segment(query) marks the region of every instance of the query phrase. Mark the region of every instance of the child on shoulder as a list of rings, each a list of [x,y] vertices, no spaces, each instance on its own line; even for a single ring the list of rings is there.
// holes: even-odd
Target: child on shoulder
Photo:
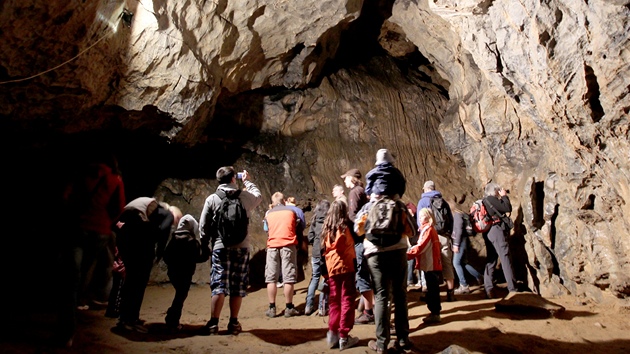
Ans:
[[[324,221],[322,233],[322,246],[328,272],[329,298],[329,329],[327,335],[327,344],[332,349],[338,345],[341,351],[354,346],[359,342],[358,338],[349,336],[354,324],[354,300],[356,296],[355,278],[356,268],[356,257],[352,232],[352,224],[348,218],[348,213],[346,204],[338,200],[332,203]]]

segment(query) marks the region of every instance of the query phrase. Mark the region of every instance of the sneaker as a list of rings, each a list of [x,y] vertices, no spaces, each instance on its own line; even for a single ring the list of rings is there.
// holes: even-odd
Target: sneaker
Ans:
[[[199,334],[202,335],[206,336],[213,335],[218,335],[218,325],[210,325],[206,324],[206,325],[202,327],[199,331]]]
[[[358,344],[359,340],[357,337],[348,336],[347,338],[340,338],[339,341],[339,347],[340,351],[350,348]]]
[[[277,288],[283,288],[284,284],[283,282],[277,282],[276,284]]]
[[[311,306],[306,306],[305,309],[304,313],[306,316],[310,316],[313,312],[313,307]]]
[[[90,310],[89,309],[89,305],[85,304],[86,305],[81,305],[77,306],[77,310],[82,311]]]
[[[320,308],[318,311],[318,315],[321,317],[323,317],[327,316],[328,312],[326,308]]]
[[[374,340],[370,340],[368,343],[368,348],[376,352],[377,353],[383,353],[385,352],[384,348],[379,347],[376,341]]]
[[[355,319],[355,324],[374,324],[374,315],[371,315],[365,312],[362,313],[362,314]]]
[[[440,315],[432,314],[428,316],[424,318],[423,317],[423,322],[427,324],[430,324],[437,323],[441,322],[441,318]]]
[[[295,308],[286,308],[284,312],[284,317],[291,317],[298,316],[300,315],[299,311]]]
[[[496,296],[494,290],[494,289],[489,290],[491,291],[486,291],[485,294],[486,299],[494,299]]]
[[[266,310],[265,315],[268,317],[273,318],[277,316],[276,309],[275,307],[271,307]]]
[[[334,332],[329,330],[327,333],[327,344],[330,349],[336,348],[339,344],[340,340],[338,332]]]
[[[456,289],[454,290],[454,294],[457,295],[468,294],[470,293],[470,289],[469,286],[465,286],[461,285]]]
[[[238,323],[229,323],[227,327],[228,333],[233,335],[237,335],[242,332],[242,328],[240,322],[236,322]]]

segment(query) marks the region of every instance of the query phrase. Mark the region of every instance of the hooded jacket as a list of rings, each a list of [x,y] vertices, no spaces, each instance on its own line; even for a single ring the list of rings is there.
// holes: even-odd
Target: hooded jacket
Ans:
[[[366,178],[367,184],[365,188],[365,192],[368,196],[372,194],[393,196],[398,194],[399,198],[403,196],[406,190],[406,180],[400,171],[389,162],[384,162],[377,165],[367,173]]]
[[[335,240],[331,241],[330,235],[323,235],[325,248],[324,253],[328,275],[330,277],[356,271],[356,256],[353,237],[350,230],[350,225],[347,226],[344,232],[337,230]]]
[[[410,248],[407,252],[407,259],[410,260],[416,258],[416,263],[415,268],[424,271],[442,271],[441,254],[441,247],[437,232],[433,226],[428,224],[422,224],[420,233],[417,244]]]

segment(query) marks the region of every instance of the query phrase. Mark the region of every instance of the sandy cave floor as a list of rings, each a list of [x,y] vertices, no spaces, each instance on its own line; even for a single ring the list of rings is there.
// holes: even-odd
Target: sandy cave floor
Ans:
[[[263,315],[268,305],[266,289],[252,289],[244,301],[239,318],[244,330],[239,336],[227,335],[226,330],[229,313],[226,301],[220,322],[219,336],[199,336],[197,330],[209,320],[210,304],[210,290],[208,286],[192,286],[182,317],[183,330],[178,333],[169,333],[164,326],[164,316],[175,292],[170,284],[148,286],[140,315],[151,331],[147,334],[120,332],[115,326],[116,320],[104,316],[105,309],[93,309],[79,312],[79,329],[71,349],[59,349],[49,345],[50,329],[54,324],[54,316],[39,315],[27,324],[16,323],[12,335],[1,342],[2,353],[285,353],[325,353],[338,351],[328,349],[325,343],[328,317],[315,316],[282,317],[285,302],[280,288],[277,299],[279,318],[268,318]],[[555,317],[539,313],[505,313],[495,311],[494,305],[499,299],[486,300],[477,286],[472,294],[457,296],[457,302],[442,302],[442,323],[426,326],[421,319],[428,314],[426,304],[418,299],[422,293],[413,287],[407,292],[411,333],[410,338],[414,344],[413,353],[437,353],[454,344],[478,353],[630,353],[629,309],[610,298],[599,304],[579,300],[572,296],[548,300],[565,307],[565,311]],[[360,338],[359,346],[343,351],[347,353],[374,353],[367,348],[368,341],[374,338],[374,325],[356,325],[350,334]],[[303,281],[295,285],[294,303],[303,312],[308,282]]]

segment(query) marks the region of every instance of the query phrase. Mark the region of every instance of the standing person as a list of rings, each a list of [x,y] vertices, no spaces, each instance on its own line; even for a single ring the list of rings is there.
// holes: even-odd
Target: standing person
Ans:
[[[202,252],[206,253],[211,249],[211,264],[210,287],[212,291],[211,308],[211,318],[201,330],[201,335],[218,335],[218,325],[225,298],[229,296],[230,319],[227,328],[229,334],[237,335],[243,330],[238,318],[243,299],[247,294],[246,290],[249,284],[249,272],[251,237],[248,232],[249,219],[252,211],[261,203],[262,197],[258,187],[251,181],[251,177],[247,170],[237,174],[232,166],[224,166],[217,170],[216,175],[219,185],[214,193],[206,198],[200,218],[199,228]],[[242,180],[246,190],[237,188],[237,177]],[[229,214],[230,210],[239,211],[238,215]],[[242,218],[230,220],[224,220],[231,216]]]
[[[374,299],[374,293],[371,286],[372,282],[371,276],[367,262],[367,260],[364,256],[363,236],[354,235],[354,245],[357,262],[356,283],[357,289],[361,295],[359,310],[360,314],[355,320],[355,324],[369,324],[374,323],[373,303]],[[350,189],[348,196],[348,215],[353,224],[357,214],[368,201],[361,179],[362,175],[358,169],[351,169],[341,176],[344,181],[346,187]]]
[[[442,274],[447,286],[447,302],[455,301],[454,292],[454,278],[452,242],[453,216],[449,206],[443,198],[442,194],[436,190],[434,181],[429,180],[424,183],[422,196],[418,203],[418,209],[427,208],[431,209],[433,213],[433,226],[437,233],[441,244],[442,264]],[[418,218],[418,227],[421,228],[421,223]],[[438,225],[438,220],[441,220],[442,225]],[[436,215],[438,213],[441,215]]]
[[[126,276],[121,291],[120,318],[118,324],[119,328],[148,334],[148,330],[143,324],[139,317],[145,291],[153,265],[159,261],[162,257],[165,246],[170,234],[172,226],[177,225],[182,215],[178,208],[164,203],[159,203],[155,198],[141,197],[133,200],[126,205],[116,224],[117,230],[117,243],[126,272]]]
[[[338,345],[340,350],[344,350],[354,346],[359,342],[358,338],[348,335],[354,326],[353,305],[356,294],[355,283],[355,259],[354,240],[352,234],[352,225],[348,218],[347,204],[338,200],[333,202],[324,222],[322,234],[322,246],[328,272],[328,280],[330,291],[329,329],[327,333],[327,344],[331,349]]]
[[[487,258],[484,273],[484,286],[487,298],[494,298],[493,280],[494,272],[497,263],[497,259],[500,259],[503,272],[509,292],[517,292],[509,253],[508,234],[509,230],[505,227],[503,220],[492,225],[489,231],[483,234],[484,241],[486,246]],[[490,215],[498,218],[500,214],[508,213],[512,211],[512,207],[506,190],[502,188],[496,183],[488,183],[485,188],[485,196],[483,202]]]
[[[164,261],[167,266],[167,274],[171,283],[175,289],[175,294],[171,305],[166,314],[165,321],[168,328],[176,331],[181,329],[180,320],[184,303],[188,295],[193,276],[195,272],[197,263],[204,261],[201,257],[201,245],[196,233],[198,229],[198,222],[193,216],[186,214],[181,219],[164,252]]]
[[[272,197],[272,209],[268,210],[265,217],[269,230],[267,243],[267,247],[265,271],[265,280],[267,284],[267,291],[269,302],[269,307],[265,314],[268,317],[277,317],[276,302],[277,288],[276,283],[281,272],[284,279],[284,294],[286,301],[286,308],[284,312],[284,317],[292,317],[300,314],[293,304],[293,295],[297,274],[297,245],[298,243],[296,231],[299,222],[298,217],[294,210],[284,204],[284,195],[280,192],[275,192]]]
[[[308,287],[305,308],[305,315],[311,315],[314,310],[314,298],[316,289],[317,289],[322,275],[327,274],[326,265],[322,258],[321,237],[322,229],[326,215],[330,207],[330,202],[325,199],[318,203],[314,210],[308,234],[308,241],[312,246],[312,255],[311,259],[312,269],[312,277]],[[319,304],[318,308],[320,314],[327,313],[328,294],[325,292],[320,292]]]
[[[414,281],[414,276],[416,272],[415,267],[416,262],[414,257],[413,259],[408,260],[407,264],[408,264],[407,286],[409,287],[416,284]],[[416,205],[410,202],[406,204],[406,206],[410,213],[412,217],[416,218],[416,214],[417,210]],[[408,240],[410,241],[410,247],[417,243],[417,238]],[[421,285],[421,277],[419,273],[417,279]]]
[[[337,184],[333,187],[332,194],[335,199],[336,200],[340,200],[347,204],[348,202],[348,200],[344,193],[345,193],[344,188],[342,185]]]
[[[368,343],[368,347],[378,353],[386,351],[391,338],[390,322],[391,316],[389,304],[390,292],[395,311],[395,328],[397,339],[395,345],[400,348],[409,349],[412,344],[409,340],[409,328],[406,285],[407,275],[407,261],[406,252],[408,245],[407,237],[416,230],[415,225],[406,225],[406,229],[402,234],[399,241],[393,245],[384,247],[375,245],[366,237],[364,241],[364,255],[367,259],[374,286],[375,301],[374,306],[376,333],[376,341],[372,340]],[[377,151],[375,167],[366,176],[367,182],[366,193],[371,194],[370,200],[359,213],[357,220],[365,220],[367,212],[372,204],[380,198],[387,197],[394,200],[400,199],[406,190],[406,180],[400,171],[393,165],[394,159],[387,149],[381,149]],[[360,223],[354,227],[361,229]]]
[[[470,289],[467,282],[464,271],[466,271],[478,281],[479,285],[483,285],[483,277],[472,265],[468,264],[465,257],[467,251],[469,234],[466,230],[466,220],[469,216],[457,207],[457,203],[455,201],[451,201],[453,213],[453,232],[452,236],[453,242],[453,265],[459,281],[459,287],[455,289],[454,293],[457,295],[470,293]]]
[[[426,298],[427,306],[431,314],[422,320],[428,324],[440,322],[441,303],[439,291],[440,281],[440,276],[442,269],[442,259],[438,235],[434,227],[433,212],[428,208],[422,208],[418,213],[418,219],[421,225],[418,243],[409,249],[407,255],[409,259],[416,258],[416,268],[424,271],[427,285],[427,293]]]
[[[87,310],[91,301],[107,301],[106,289],[111,280],[111,273],[113,265],[114,237],[111,227],[115,219],[125,207],[125,197],[124,184],[116,160],[112,154],[105,157],[98,157],[84,168],[65,188],[63,195],[65,214],[68,218],[65,226],[71,237],[62,257],[65,278],[62,284],[63,293],[60,307],[58,333],[59,340],[66,346],[71,347],[76,325],[76,309]]]
[[[303,234],[306,227],[305,217],[302,209],[296,205],[296,201],[295,197],[291,196],[286,198],[285,205],[293,209],[298,217],[298,224],[296,228],[296,233],[298,241],[297,248],[297,262],[298,266],[297,270],[298,272],[296,281],[299,281],[304,278],[304,266],[305,266],[308,254],[308,243]],[[280,278],[282,279],[282,275]]]

